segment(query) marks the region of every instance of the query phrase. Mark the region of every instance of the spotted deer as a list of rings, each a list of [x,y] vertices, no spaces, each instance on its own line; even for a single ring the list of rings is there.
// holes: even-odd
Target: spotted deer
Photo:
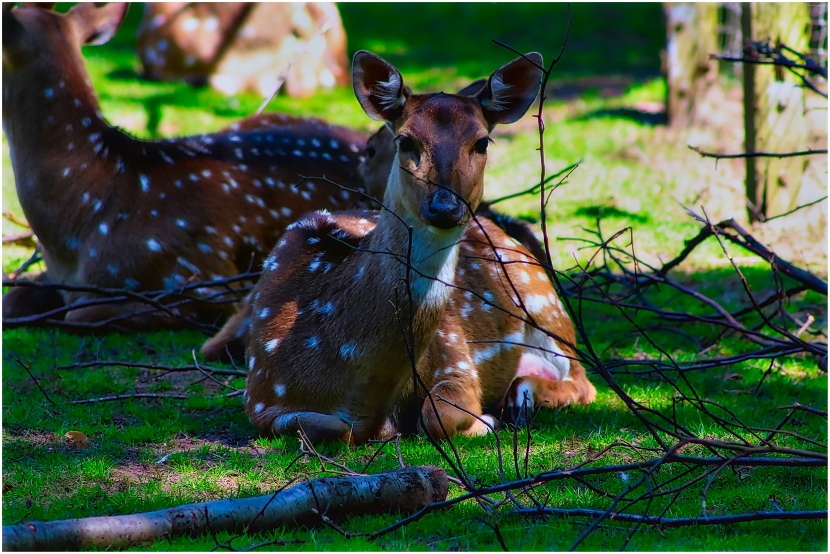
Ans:
[[[136,37],[137,49],[145,77],[158,80],[186,80],[193,83],[207,83],[228,96],[246,90],[266,97],[273,93],[279,83],[284,80],[283,88],[289,96],[310,96],[320,86],[328,88],[348,83],[346,37],[337,7],[331,2],[262,3],[242,2],[161,2],[144,4],[143,18]]]
[[[166,140],[138,140],[105,121],[83,62],[80,46],[106,43],[116,32],[127,12],[127,4],[112,3],[102,7],[82,2],[65,14],[34,7],[3,8],[3,128],[9,144],[17,192],[24,213],[41,244],[47,271],[40,279],[51,283],[146,291],[175,291],[190,283],[229,278],[258,266],[287,226],[303,213],[319,208],[344,209],[354,206],[360,196],[331,184],[359,182],[356,173],[366,136],[324,122],[272,115],[246,120],[223,132]],[[199,302],[182,306],[177,312],[154,311],[119,322],[120,328],[142,329],[181,326],[182,317],[210,323],[222,321],[234,311],[232,303]],[[3,298],[3,320],[62,303],[76,304],[97,298],[90,292],[66,292],[55,300],[54,293],[16,287]],[[98,322],[126,316],[139,310],[133,304],[87,304],[66,314],[67,322]],[[206,298],[223,287],[197,288],[196,294]]]
[[[237,314],[205,347],[209,350],[236,333],[250,320],[246,354],[248,372],[243,406],[254,425],[263,432],[279,434],[303,431],[311,441],[338,440],[358,443],[394,432],[422,430],[437,438],[487,433],[500,406],[512,410],[592,402],[596,393],[575,356],[575,331],[545,272],[527,250],[488,219],[471,217],[482,197],[486,154],[493,126],[517,121],[532,103],[539,90],[541,57],[534,52],[502,66],[475,95],[411,94],[397,69],[376,55],[360,50],[353,59],[353,84],[358,101],[370,118],[386,122],[395,137],[396,151],[380,211],[313,212],[292,224],[263,263],[263,274],[251,294],[248,311]],[[434,402],[424,402],[428,390]]]

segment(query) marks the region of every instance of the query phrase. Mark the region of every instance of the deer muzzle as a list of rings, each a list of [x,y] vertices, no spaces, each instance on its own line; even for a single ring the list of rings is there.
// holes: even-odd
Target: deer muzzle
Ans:
[[[430,225],[442,229],[449,229],[460,225],[464,217],[466,210],[466,206],[460,200],[458,196],[449,190],[444,188],[439,188],[425,199],[421,206],[421,218]]]

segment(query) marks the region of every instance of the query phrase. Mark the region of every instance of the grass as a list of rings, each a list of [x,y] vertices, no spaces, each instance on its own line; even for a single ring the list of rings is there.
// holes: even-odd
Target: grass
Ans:
[[[114,366],[79,369],[57,368],[91,360],[140,361],[163,366],[188,366],[205,336],[190,331],[80,337],[51,329],[3,330],[3,524],[148,511],[190,502],[269,493],[300,473],[317,474],[323,469],[315,458],[299,459],[296,438],[258,438],[241,408],[239,397],[223,398],[226,389],[190,373],[172,374]],[[638,256],[653,263],[673,257],[698,230],[680,205],[704,206],[713,220],[742,213],[735,165],[703,163],[685,148],[691,142],[733,146],[723,128],[695,129],[683,134],[652,123],[647,106],[663,101],[665,88],[659,76],[659,52],[664,40],[659,5],[574,4],[568,47],[552,78],[545,114],[545,165],[549,174],[580,160],[580,166],[552,196],[547,217],[555,266],[563,271],[592,256],[584,241],[600,223],[606,237],[630,225],[634,231],[615,242],[625,248],[631,236]],[[489,73],[512,56],[488,40],[497,38],[520,50],[540,50],[548,61],[558,53],[566,26],[566,6],[559,4],[371,4],[340,5],[351,51],[368,48],[392,60],[415,90],[452,90]],[[105,117],[140,137],[160,137],[214,130],[254,111],[261,100],[251,96],[225,98],[211,90],[138,80],[132,40],[141,13],[133,7],[124,27],[109,45],[84,49]],[[791,355],[761,381],[770,361],[749,361],[716,370],[692,372],[675,386],[720,405],[719,415],[770,430],[782,420],[779,407],[798,403],[827,410],[827,380],[812,358]],[[437,512],[377,540],[346,539],[331,529],[280,530],[256,536],[177,539],[144,546],[142,550],[208,550],[229,538],[239,548],[267,540],[286,541],[270,548],[293,550],[492,550],[500,548],[491,524],[476,505],[467,501],[446,512]],[[827,550],[826,521],[759,522],[632,532],[631,525],[607,520],[579,546],[584,550]],[[643,448],[657,446],[653,438],[602,378],[592,375],[599,394],[594,405],[540,413],[531,426],[530,473],[582,463],[618,439]],[[738,468],[719,473],[706,493],[708,515],[759,511],[820,509],[827,506],[827,469],[791,468]],[[539,179],[538,134],[531,117],[496,132],[487,175],[487,196],[493,198],[529,187]],[[615,382],[637,401],[674,416],[699,437],[728,440],[735,438],[688,401],[678,402],[678,390],[665,380],[639,375],[616,375]],[[604,360],[658,358],[661,353],[609,306],[590,304],[581,318],[592,346]],[[505,544],[516,550],[567,549],[591,521],[571,516],[544,520],[509,515],[505,509],[495,517]],[[681,280],[732,309],[747,305],[742,286],[712,240],[679,269]],[[683,326],[681,334],[645,314],[632,314],[653,340],[681,362],[746,351],[750,345],[732,337],[705,354],[699,345],[718,331],[703,324]],[[362,114],[349,89],[335,89],[301,100],[277,96],[268,110],[315,116],[368,131],[376,126]],[[598,491],[617,495],[638,474],[611,474],[585,481],[554,481],[536,491],[554,507],[606,507],[610,501]],[[498,483],[496,440],[486,437],[455,441],[467,471],[480,484]],[[671,506],[662,498],[648,512],[686,518],[700,515],[704,482],[689,486]],[[400,444],[406,464],[447,465],[423,437],[405,437]],[[363,470],[378,446],[327,446],[326,454],[356,470]],[[127,400],[78,405],[71,401],[134,392],[188,394],[188,400]],[[800,414],[785,428],[804,437],[827,437],[827,418]],[[742,258],[738,261],[758,296],[772,287],[771,272],[756,260]],[[809,313],[826,323],[826,298],[804,293],[789,304],[790,311],[803,318]],[[706,313],[712,311],[662,287],[648,298],[658,306]],[[3,208],[21,217],[5,139],[3,145]],[[500,204],[506,212],[539,221],[538,199],[525,197]],[[345,525],[352,532],[375,531],[397,519],[391,516],[351,518]],[[387,446],[366,470],[374,473],[398,466],[396,454]],[[31,253],[22,248],[4,248],[3,271],[12,270]],[[616,449],[601,459],[602,466],[637,460],[632,449]],[[681,478],[681,467],[663,466],[659,479]],[[806,449],[805,442],[791,436],[777,439],[779,445]],[[498,434],[509,462],[512,433],[505,429]],[[78,445],[65,438],[70,430],[84,433],[90,442]],[[242,388],[243,379],[231,378],[225,384]],[[4,220],[4,234],[17,232]],[[826,276],[826,257],[817,270]]]

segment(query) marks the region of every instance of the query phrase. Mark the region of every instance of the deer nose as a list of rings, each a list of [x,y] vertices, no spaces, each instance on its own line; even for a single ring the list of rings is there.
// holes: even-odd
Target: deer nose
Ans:
[[[421,207],[421,216],[424,221],[430,225],[442,229],[449,229],[459,225],[465,213],[466,209],[465,205],[461,202],[456,194],[444,188],[439,188],[425,199]]]

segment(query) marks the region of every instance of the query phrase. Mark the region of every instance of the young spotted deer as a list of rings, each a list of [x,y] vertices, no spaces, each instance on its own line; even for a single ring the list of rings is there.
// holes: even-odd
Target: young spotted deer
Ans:
[[[360,196],[329,183],[354,184],[365,136],[315,120],[266,116],[245,120],[226,132],[166,140],[137,140],[105,122],[82,60],[81,45],[106,43],[115,33],[127,12],[126,3],[101,6],[82,2],[65,14],[34,7],[3,8],[3,126],[10,148],[16,188],[22,209],[42,246],[47,272],[40,279],[51,283],[144,291],[177,291],[189,283],[225,279],[257,267],[287,226],[303,213],[323,207],[337,210],[353,207]],[[3,298],[3,320],[24,316],[62,302],[87,306],[67,312],[66,321],[98,322],[127,317],[141,309],[145,313],[119,322],[118,327],[136,329],[180,326],[184,317],[210,323],[225,319],[234,310],[231,302],[195,302],[179,307],[172,314],[133,304],[94,304],[95,294],[69,291],[55,301],[53,292],[17,287]],[[228,290],[219,285],[188,292],[203,299]]]
[[[514,122],[526,112],[539,90],[541,57],[536,52],[510,62],[492,74],[484,87],[474,95],[411,94],[397,69],[371,53],[360,51],[354,56],[353,83],[359,103],[371,118],[385,121],[394,133],[397,150],[380,211],[315,212],[293,223],[263,264],[263,274],[252,292],[248,314],[239,314],[215,339],[226,339],[241,329],[245,315],[251,317],[246,354],[248,373],[244,407],[254,425],[265,433],[288,433],[302,429],[312,441],[335,440],[361,442],[399,430],[421,429],[437,437],[486,433],[488,426],[474,415],[530,404],[591,403],[596,393],[574,355],[574,330],[547,277],[530,253],[486,218],[471,218],[481,199],[489,135],[495,125]],[[420,383],[413,385],[413,361]],[[427,390],[436,402],[423,402]]]

